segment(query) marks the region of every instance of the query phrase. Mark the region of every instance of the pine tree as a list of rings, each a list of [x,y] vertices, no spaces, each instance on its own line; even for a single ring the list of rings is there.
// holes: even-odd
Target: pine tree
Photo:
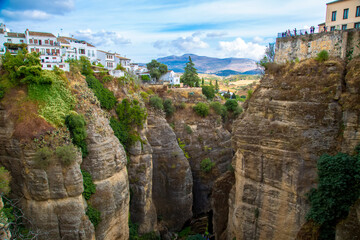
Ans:
[[[204,78],[202,78],[202,81],[201,86],[202,86],[206,85],[204,83]]]
[[[183,75],[181,77],[181,82],[185,84],[183,85],[187,85],[191,87],[198,86],[199,86],[200,79],[198,76],[197,69],[195,68],[190,56],[189,57],[189,61],[184,69],[185,71]]]
[[[211,79],[210,82],[210,86],[213,86],[212,81]]]
[[[219,87],[218,80],[216,80],[215,87],[215,92],[218,93],[219,91]]]

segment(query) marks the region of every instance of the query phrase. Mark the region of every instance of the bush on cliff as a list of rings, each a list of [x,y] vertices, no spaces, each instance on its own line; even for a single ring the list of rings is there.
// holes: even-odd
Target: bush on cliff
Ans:
[[[81,149],[82,155],[84,157],[88,155],[88,151],[86,141],[87,134],[86,131],[86,122],[83,116],[78,114],[72,114],[68,115],[65,120],[66,125],[70,132],[70,133],[73,143]]]
[[[196,104],[193,108],[196,113],[200,116],[202,117],[206,117],[209,113],[209,107],[206,103],[200,102]]]
[[[208,100],[212,100],[215,96],[215,90],[214,86],[202,86],[202,92],[206,97]]]
[[[200,164],[200,168],[203,172],[207,173],[210,172],[215,165],[215,163],[210,160],[212,159],[208,158],[206,158],[202,160]]]
[[[166,113],[166,117],[171,117],[174,113],[176,109],[175,108],[170,99],[166,99],[163,104],[165,113]]]
[[[98,80],[92,75],[88,75],[86,78],[87,83],[90,89],[91,88],[92,89],[95,95],[98,99],[102,108],[109,110],[113,109],[117,101],[112,91],[109,90],[102,85],[99,80]]]
[[[328,60],[329,59],[329,55],[328,51],[324,50],[322,50],[322,51],[318,53],[316,58],[314,59],[320,62],[323,62]]]
[[[153,96],[151,97],[149,102],[151,106],[157,109],[162,110],[164,109],[163,102],[161,98],[157,96]]]
[[[339,153],[335,156],[324,155],[320,157],[317,164],[318,172],[318,185],[316,189],[312,189],[308,195],[311,206],[311,208],[307,216],[307,220],[312,220],[320,225],[320,239],[335,239],[335,228],[337,223],[348,215],[350,208],[360,196],[360,156],[358,151],[354,157],[343,153]]]

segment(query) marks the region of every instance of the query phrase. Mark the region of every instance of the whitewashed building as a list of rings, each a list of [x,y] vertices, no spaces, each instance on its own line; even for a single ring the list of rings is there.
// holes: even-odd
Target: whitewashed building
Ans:
[[[159,80],[161,82],[170,82],[168,83],[172,85],[176,85],[180,84],[180,76],[173,71],[168,71],[168,72],[162,75]]]
[[[127,71],[131,71],[131,59],[124,57],[120,56],[120,54],[115,54],[116,60],[115,58],[116,65],[121,64],[121,66],[125,68]]]
[[[35,52],[40,53],[40,57],[42,68],[46,70],[52,70],[56,66],[65,71],[69,71],[69,64],[65,62],[60,53],[60,45],[57,41],[57,38],[51,33],[39,32],[29,31],[28,28],[25,32],[26,43],[29,52]]]
[[[113,70],[115,69],[117,64],[116,65],[116,60],[115,53],[112,53],[100,50],[97,50],[97,62],[102,64],[105,68],[109,70]]]
[[[97,51],[96,47],[90,44],[85,41],[72,38],[63,36],[57,38],[58,42],[60,43],[61,51],[61,55],[65,57],[65,59],[75,59],[79,60],[81,56],[87,57],[90,61],[91,62],[96,62],[97,58]]]
[[[8,32],[5,25],[1,23],[0,26],[0,53],[1,55],[5,54],[6,51],[8,51],[12,54],[17,54],[18,49],[20,49],[22,45],[24,45],[26,42],[25,34],[23,33]]]

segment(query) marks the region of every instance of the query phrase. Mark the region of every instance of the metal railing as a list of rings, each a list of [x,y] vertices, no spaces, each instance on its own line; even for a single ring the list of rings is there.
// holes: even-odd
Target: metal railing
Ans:
[[[306,29],[300,29],[288,30],[281,33],[278,33],[277,37],[280,38],[282,38],[292,36],[306,35],[313,34],[321,32],[320,31],[319,27],[314,27],[314,29],[312,32],[310,28]]]

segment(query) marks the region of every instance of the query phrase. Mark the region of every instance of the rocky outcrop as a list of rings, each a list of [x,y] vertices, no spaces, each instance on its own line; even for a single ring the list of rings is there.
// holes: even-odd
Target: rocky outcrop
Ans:
[[[139,234],[142,234],[150,232],[157,231],[157,216],[155,206],[152,199],[153,175],[152,149],[146,137],[147,126],[145,123],[145,128],[139,131],[142,142],[139,141],[134,144],[129,151],[130,155],[130,161],[128,166],[130,186],[132,194],[130,205],[130,214],[132,222],[138,224],[138,230]]]
[[[332,154],[339,150],[339,138],[342,133],[342,108],[339,102],[341,94],[344,71],[343,63],[338,61],[328,61],[324,63],[319,63],[314,60],[307,60],[297,64],[289,64],[285,66],[271,66],[262,80],[260,86],[254,93],[247,106],[244,115],[233,124],[233,146],[236,152],[234,161],[235,175],[235,184],[230,195],[229,222],[227,232],[227,239],[275,239],[279,240],[294,239],[299,229],[305,221],[305,216],[309,207],[305,195],[316,182],[316,164],[318,157],[325,153]]]
[[[17,140],[11,136],[14,130],[12,122],[8,117],[6,110],[0,106],[0,159],[1,165],[5,166],[10,172],[12,177],[11,187],[12,191],[12,199],[16,198],[20,200],[20,207],[24,213],[26,219],[30,219],[26,223],[29,228],[35,232],[39,239],[95,239],[93,226],[85,214],[87,205],[82,196],[83,188],[82,174],[80,173],[81,154],[78,152],[75,162],[68,167],[64,167],[58,162],[54,162],[51,166],[46,169],[39,168],[34,161],[34,156],[35,152],[30,148],[26,148]]]
[[[194,215],[208,213],[211,209],[211,194],[213,185],[216,179],[218,178],[228,170],[231,169],[231,162],[233,155],[233,150],[231,146],[231,134],[223,126],[221,117],[217,115],[204,118],[197,116],[191,108],[178,110],[173,118],[169,120],[174,122],[174,130],[178,138],[186,144],[185,149],[189,155],[189,161],[193,177],[193,188],[194,204],[193,209]],[[208,157],[216,165],[208,172],[204,172],[200,166],[202,161]]]
[[[156,207],[157,215],[162,225],[171,231],[176,231],[180,230],[185,222],[192,217],[192,204],[193,200],[192,189],[193,185],[192,176],[189,164],[178,144],[175,134],[164,118],[161,113],[149,112],[148,119],[148,130],[146,134],[148,141],[153,149],[153,153],[152,157],[153,161],[153,200]]]
[[[234,173],[232,171],[228,171],[215,181],[212,192],[211,204],[213,212],[213,217],[212,222],[213,226],[213,230],[215,237],[215,239],[224,240],[226,239],[226,230],[228,221],[229,209],[229,197],[230,191],[234,185],[235,179]]]
[[[78,93],[79,102],[78,111],[83,112],[87,122],[87,142],[89,154],[84,159],[80,167],[91,174],[96,187],[96,193],[92,195],[89,201],[92,206],[101,212],[101,221],[96,229],[96,239],[117,240],[122,239],[127,240],[129,236],[128,224],[129,202],[129,189],[128,176],[126,168],[126,154],[123,147],[115,136],[112,129],[109,124],[109,121],[105,114],[100,108],[98,103],[83,81],[76,84],[74,87]]]

